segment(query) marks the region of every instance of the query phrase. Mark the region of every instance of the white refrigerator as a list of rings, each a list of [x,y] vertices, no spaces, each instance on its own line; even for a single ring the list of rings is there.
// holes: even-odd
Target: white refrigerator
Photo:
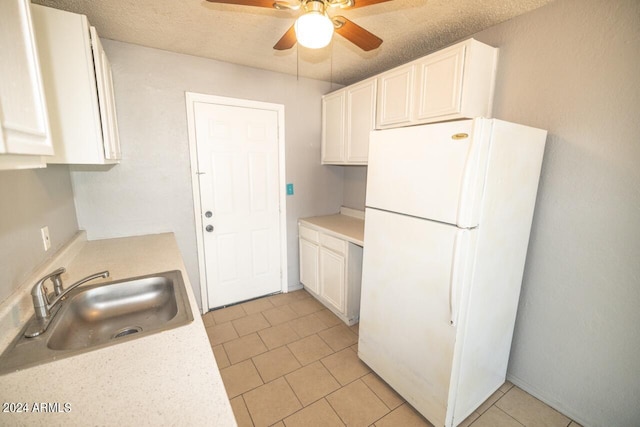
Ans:
[[[502,385],[505,379],[547,131],[492,119],[474,119],[371,132],[367,182],[362,287],[358,353],[360,358],[435,426],[456,426]]]

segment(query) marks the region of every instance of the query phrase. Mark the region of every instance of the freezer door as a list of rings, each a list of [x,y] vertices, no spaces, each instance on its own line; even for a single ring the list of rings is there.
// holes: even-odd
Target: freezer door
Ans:
[[[365,235],[358,351],[359,357],[421,413],[435,425],[444,426],[449,405],[450,387],[456,387],[452,377],[458,307],[461,293],[469,279],[469,254],[473,253],[473,237],[478,230],[460,229],[450,225],[373,209],[366,208]]]
[[[478,225],[492,122],[487,119],[476,119],[376,131],[371,133],[369,153],[366,200],[366,206],[457,225],[464,228],[471,228]]]

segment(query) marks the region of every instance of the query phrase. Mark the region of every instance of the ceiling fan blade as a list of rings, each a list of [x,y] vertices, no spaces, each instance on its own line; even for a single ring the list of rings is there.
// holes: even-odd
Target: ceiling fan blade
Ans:
[[[286,50],[292,48],[297,42],[295,30],[294,26],[292,25],[276,44],[273,47],[274,49],[279,50]]]
[[[342,16],[334,17],[341,25],[335,28],[336,32],[365,51],[369,51],[378,48],[382,43],[384,41],[370,32]]]
[[[274,0],[206,0],[209,2],[216,3],[229,4],[238,5],[251,6],[262,7],[273,8]]]
[[[375,4],[390,1],[392,0],[354,0],[354,5],[349,8],[356,8],[363,7]]]

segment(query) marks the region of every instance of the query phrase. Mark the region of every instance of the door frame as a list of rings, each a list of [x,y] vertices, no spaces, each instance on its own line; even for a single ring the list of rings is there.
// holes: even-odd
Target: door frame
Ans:
[[[198,156],[196,138],[195,108],[194,104],[197,102],[213,104],[224,106],[240,107],[273,111],[277,113],[278,129],[278,176],[279,188],[278,192],[279,204],[280,248],[280,270],[281,292],[288,293],[287,262],[286,196],[284,105],[250,100],[233,98],[189,92],[185,92],[190,156],[190,167],[193,195],[200,285],[201,303],[201,314],[209,311],[208,287],[206,271],[201,200],[198,165]]]

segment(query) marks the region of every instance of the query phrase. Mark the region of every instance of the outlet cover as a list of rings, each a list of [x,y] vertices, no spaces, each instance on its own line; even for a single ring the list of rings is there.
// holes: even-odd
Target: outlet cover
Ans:
[[[44,250],[47,251],[51,248],[51,244],[48,226],[44,226],[46,227],[41,228],[41,234],[43,242]]]
[[[287,184],[286,185],[286,194],[289,195],[294,195],[294,187],[293,183],[289,183]]]

